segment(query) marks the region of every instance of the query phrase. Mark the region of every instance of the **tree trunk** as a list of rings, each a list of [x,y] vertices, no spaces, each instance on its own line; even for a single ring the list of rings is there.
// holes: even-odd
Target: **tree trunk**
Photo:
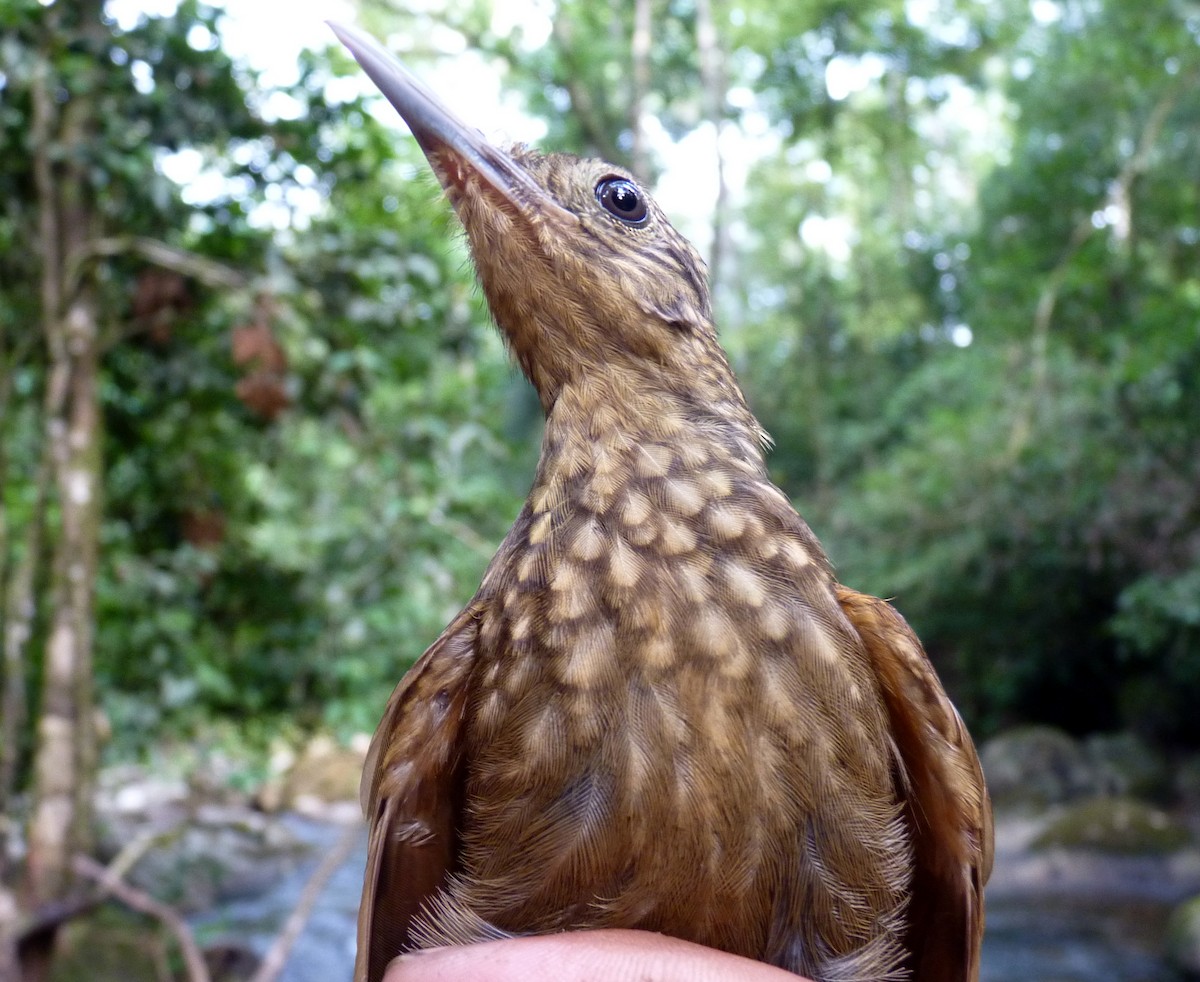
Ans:
[[[696,0],[696,39],[705,115],[712,125],[717,186],[712,218],[712,238],[708,259],[710,288],[716,301],[721,283],[725,257],[728,253],[728,186],[721,143],[725,124],[725,110],[727,87],[723,56],[713,16],[711,0]]]
[[[52,599],[54,604],[46,651],[34,771],[35,791],[29,836],[26,892],[35,905],[61,897],[68,886],[71,855],[87,849],[90,804],[95,760],[92,739],[92,625],[99,514],[100,422],[97,377],[98,361],[96,312],[89,296],[74,301],[64,323],[69,354],[65,368],[66,398],[62,413],[48,419],[48,431],[61,524],[55,548]]]
[[[570,16],[558,16],[553,21],[552,36],[564,65],[562,82],[568,93],[572,114],[582,131],[583,149],[590,153],[618,164],[629,159],[614,138],[603,101],[598,103],[586,81],[587,75],[579,65],[581,58],[577,48],[587,42],[579,42]]]
[[[59,518],[54,546],[48,634],[33,763],[33,794],[23,895],[25,907],[32,910],[66,897],[72,888],[71,856],[88,851],[95,766],[92,660],[94,578],[97,564],[101,473],[101,433],[98,375],[100,359],[98,309],[95,292],[80,263],[98,229],[86,168],[86,147],[95,129],[89,86],[77,85],[75,94],[58,110],[47,54],[43,54],[34,88],[33,149],[42,254],[42,328],[48,354],[45,431]],[[92,0],[84,10],[52,11],[60,30],[86,35],[102,30],[100,3]],[[45,944],[29,954],[24,967],[28,978],[44,978],[53,952],[52,931]]]
[[[652,9],[651,0],[636,0],[633,31],[631,41],[631,86],[628,117],[632,140],[630,155],[631,169],[635,176],[644,181],[650,180],[650,162],[645,130],[642,120],[646,98],[650,85],[650,58],[652,42]]]

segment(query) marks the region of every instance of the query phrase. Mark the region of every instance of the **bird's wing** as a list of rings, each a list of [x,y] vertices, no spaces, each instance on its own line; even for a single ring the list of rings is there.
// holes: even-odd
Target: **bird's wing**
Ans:
[[[993,847],[992,811],[978,757],[963,722],[947,696],[921,644],[902,616],[887,602],[838,586],[838,599],[844,612],[863,640],[885,700],[893,734],[905,774],[902,792],[912,831],[914,851],[914,877],[908,917],[908,946],[912,956],[912,978],[927,982],[974,982],[978,977],[980,948],[984,926],[983,887],[991,871]]]
[[[477,610],[473,604],[458,615],[397,685],[373,738],[364,767],[361,794],[369,828],[368,853],[359,918],[355,982],[379,982],[390,960],[407,948],[410,928],[423,903],[440,888],[452,863],[461,777],[461,733],[468,699],[469,679],[476,658]]]

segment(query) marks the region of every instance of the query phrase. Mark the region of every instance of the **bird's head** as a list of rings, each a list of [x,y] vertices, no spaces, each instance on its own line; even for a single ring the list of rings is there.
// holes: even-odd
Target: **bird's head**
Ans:
[[[487,302],[511,349],[549,412],[564,387],[604,373],[621,372],[635,385],[687,389],[702,399],[744,403],[716,339],[704,263],[690,243],[673,228],[652,198],[629,172],[602,161],[561,154],[545,155],[523,147],[499,149],[462,121],[372,37],[354,29],[330,25],[409,126],[453,204],[464,227]]]

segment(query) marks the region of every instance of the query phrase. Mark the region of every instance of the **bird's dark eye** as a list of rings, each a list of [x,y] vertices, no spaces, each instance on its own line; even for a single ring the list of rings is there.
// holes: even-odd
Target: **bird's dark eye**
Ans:
[[[606,210],[623,222],[632,226],[643,226],[648,219],[648,210],[645,198],[640,189],[632,181],[622,178],[610,177],[602,180],[596,185],[595,193],[598,201]]]

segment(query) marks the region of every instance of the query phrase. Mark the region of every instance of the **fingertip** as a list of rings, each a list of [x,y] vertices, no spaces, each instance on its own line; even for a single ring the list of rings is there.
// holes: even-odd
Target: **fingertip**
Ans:
[[[800,982],[797,976],[765,964],[659,934],[626,930],[598,930],[511,939],[468,946],[431,949],[401,956],[389,965],[383,982],[589,982],[602,978],[608,982]]]

